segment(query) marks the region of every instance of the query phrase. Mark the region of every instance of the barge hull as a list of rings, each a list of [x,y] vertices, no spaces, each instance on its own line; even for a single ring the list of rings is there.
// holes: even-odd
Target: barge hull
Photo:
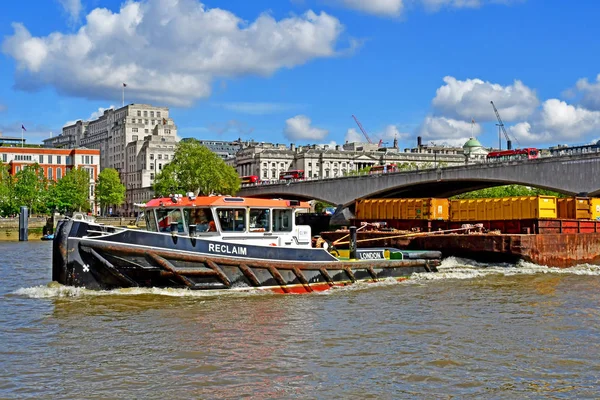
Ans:
[[[394,234],[390,232],[365,231],[358,233],[358,247],[364,246],[389,246],[401,249],[415,249],[440,251],[443,257],[456,256],[482,262],[506,262],[515,263],[520,260],[551,267],[565,268],[586,263],[600,265],[600,233],[559,233],[537,234],[434,234],[423,236],[393,238]],[[332,242],[347,235],[347,231],[336,231],[334,232],[322,232],[321,236],[328,241]],[[360,241],[366,239],[371,239],[365,243]]]

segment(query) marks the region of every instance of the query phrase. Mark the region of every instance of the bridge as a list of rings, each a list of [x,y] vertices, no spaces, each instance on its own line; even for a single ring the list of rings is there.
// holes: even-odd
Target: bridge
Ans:
[[[590,196],[600,196],[600,157],[596,154],[580,154],[576,155],[548,157],[532,160],[485,163],[434,169],[367,175],[257,185],[243,187],[238,194],[247,197],[277,197],[293,199],[315,199],[338,205],[350,206],[357,198],[426,197],[448,197],[475,190],[496,186],[516,184],[546,189],[569,195],[586,193]]]

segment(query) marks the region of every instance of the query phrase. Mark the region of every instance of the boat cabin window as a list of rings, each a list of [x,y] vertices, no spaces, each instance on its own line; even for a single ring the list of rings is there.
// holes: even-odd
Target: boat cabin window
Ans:
[[[170,232],[170,223],[177,223],[177,231],[181,233],[185,231],[185,227],[183,221],[181,210],[178,208],[171,209],[156,209],[156,218],[158,223],[158,227],[160,232]]]
[[[246,210],[242,208],[218,208],[217,211],[217,215],[222,232],[244,232],[246,229]]]
[[[154,212],[153,210],[149,210],[145,212],[146,226],[148,231],[155,232],[157,231],[157,226]]]
[[[184,208],[184,216],[188,226],[192,225],[196,225],[197,232],[212,232],[216,231],[215,225],[211,209],[209,208]]]
[[[249,232],[267,232],[271,230],[271,209],[263,209],[251,208],[249,214]]]
[[[288,232],[292,231],[293,210],[289,209],[273,209],[273,232]]]

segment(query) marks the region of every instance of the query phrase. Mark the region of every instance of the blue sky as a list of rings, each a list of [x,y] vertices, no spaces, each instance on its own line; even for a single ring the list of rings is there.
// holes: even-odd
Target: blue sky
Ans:
[[[425,142],[456,145],[475,135],[485,146],[498,146],[498,131],[490,99],[496,104],[515,145],[541,147],[560,143],[579,144],[600,139],[599,23],[600,3],[591,0],[574,2],[555,0],[302,0],[252,1],[178,0],[27,0],[5,3],[0,18],[0,130],[4,135],[19,136],[22,123],[29,142],[38,142],[70,121],[90,118],[104,108],[121,105],[121,83],[127,82],[126,101],[169,106],[181,137],[222,140],[245,139],[283,143],[339,143],[363,139],[351,115],[356,115],[374,141],[399,139],[401,147],[413,147],[419,134]]]

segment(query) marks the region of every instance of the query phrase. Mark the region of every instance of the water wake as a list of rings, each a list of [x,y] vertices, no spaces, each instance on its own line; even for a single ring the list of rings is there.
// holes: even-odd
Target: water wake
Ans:
[[[593,276],[600,276],[600,266],[584,264],[569,268],[553,268],[522,261],[516,264],[500,263],[480,263],[472,260],[452,257],[443,260],[436,273],[415,273],[407,280],[401,281],[391,278],[375,282],[359,282],[346,286],[336,286],[327,291],[317,293],[321,295],[327,295],[344,291],[366,290],[376,287],[382,287],[403,284],[421,284],[426,281],[447,280],[462,280],[475,279],[493,275],[507,276],[547,274]],[[270,291],[261,289],[227,290],[218,290],[202,291],[183,289],[161,288],[128,288],[109,290],[91,290],[83,288],[61,285],[54,281],[46,285],[18,289],[12,294],[32,298],[76,298],[106,296],[123,296],[150,295],[174,297],[204,298],[219,296],[242,296],[273,295]]]
[[[600,276],[600,266],[587,264],[583,264],[569,268],[559,268],[543,266],[528,262],[520,261],[516,264],[502,263],[481,263],[467,259],[452,257],[443,260],[442,264],[438,268],[438,273],[433,274],[423,273],[414,274],[411,278],[411,281],[442,280],[455,279],[459,280],[472,279],[493,275],[511,276],[520,275],[552,274],[569,275],[577,275]]]

